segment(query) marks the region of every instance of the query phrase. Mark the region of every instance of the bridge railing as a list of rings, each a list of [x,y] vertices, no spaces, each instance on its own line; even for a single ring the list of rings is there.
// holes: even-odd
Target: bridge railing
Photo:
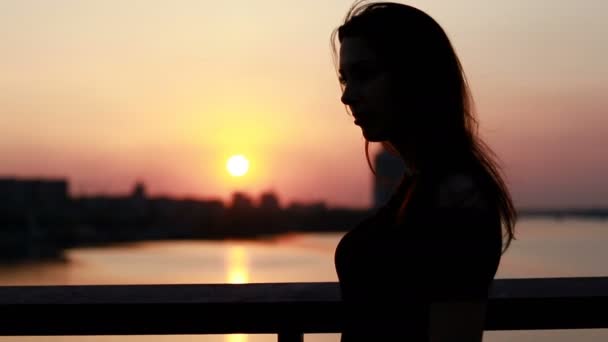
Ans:
[[[338,284],[334,282],[311,282],[305,283],[205,284],[116,285],[20,286],[0,286],[0,336],[133,335],[196,334],[277,334],[279,342],[301,341],[305,333],[340,333],[341,306]],[[488,303],[486,330],[588,329],[608,328],[608,277],[584,277],[580,278],[544,278],[496,279]]]

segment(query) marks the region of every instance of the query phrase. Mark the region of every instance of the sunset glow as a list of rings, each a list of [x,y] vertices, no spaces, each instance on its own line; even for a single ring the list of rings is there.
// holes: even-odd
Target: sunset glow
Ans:
[[[338,26],[354,0],[266,1],[241,0],[208,2],[189,0],[124,1],[120,0],[75,1],[71,0],[38,1],[8,0],[0,1],[0,39],[3,43],[0,64],[0,177],[47,177],[67,179],[72,196],[130,193],[137,178],[145,181],[149,195],[229,198],[232,191],[243,191],[255,196],[272,187],[285,202],[322,200],[331,206],[367,207],[372,203],[372,175],[365,159],[364,140],[340,101],[341,93],[329,46],[330,32]],[[481,135],[499,157],[517,207],[608,207],[608,155],[600,149],[608,144],[608,73],[605,14],[608,10],[608,0],[587,0],[582,2],[470,0],[451,2],[435,0],[412,0],[406,2],[427,12],[444,27],[458,54],[471,87]],[[379,145],[371,145],[370,156],[376,152]]]

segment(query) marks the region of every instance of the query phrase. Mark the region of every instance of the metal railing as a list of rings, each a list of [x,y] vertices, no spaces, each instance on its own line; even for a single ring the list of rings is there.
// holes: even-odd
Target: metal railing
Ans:
[[[277,334],[280,342],[302,341],[305,333],[340,333],[341,306],[338,284],[334,282],[313,282],[307,283],[201,284],[133,285],[0,286],[0,335],[9,336],[90,335],[230,334]],[[608,328],[608,277],[584,277],[580,278],[544,278],[496,279],[490,294],[485,330],[589,329]]]

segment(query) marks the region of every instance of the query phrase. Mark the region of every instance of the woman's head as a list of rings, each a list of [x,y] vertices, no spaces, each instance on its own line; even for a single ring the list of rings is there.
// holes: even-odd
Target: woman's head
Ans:
[[[411,155],[403,156],[410,165],[416,163],[419,169],[426,163],[441,161],[435,158],[453,156],[452,149],[464,147],[475,124],[469,109],[469,97],[465,79],[460,63],[445,32],[435,20],[420,10],[404,4],[382,2],[378,3],[365,3],[358,1],[349,11],[344,22],[332,35],[332,43],[336,43],[336,35],[339,45],[339,70],[343,94],[341,100],[350,110],[367,141],[389,143],[409,151]]]
[[[368,150],[368,142],[379,142],[391,150],[400,154],[409,169],[421,172],[442,172],[452,168],[472,167],[487,175],[490,190],[508,228],[510,241],[515,218],[515,210],[498,168],[492,159],[493,153],[477,135],[477,122],[474,116],[470,92],[462,66],[446,33],[434,19],[419,9],[401,3],[357,1],[348,12],[344,21],[330,36],[335,59],[339,56],[338,68],[342,92],[341,100],[350,110],[366,141],[366,154],[371,168]]]

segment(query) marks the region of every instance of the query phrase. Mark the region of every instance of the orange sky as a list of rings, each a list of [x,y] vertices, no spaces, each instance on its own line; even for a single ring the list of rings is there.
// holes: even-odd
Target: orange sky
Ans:
[[[351,1],[235,0],[231,1],[159,0],[138,1],[10,0],[0,2],[0,176],[68,177],[72,193],[128,193],[137,179],[145,180],[151,194],[228,198],[233,191],[249,191],[254,197],[267,190],[276,190],[282,202],[323,200],[331,205],[366,206],[371,203],[371,175],[366,165],[361,134],[339,101],[339,89],[331,61],[328,35],[339,23]],[[501,157],[518,206],[608,206],[608,154],[601,150],[608,142],[608,47],[605,36],[608,26],[602,18],[608,10],[606,1],[458,1],[423,0],[406,2],[427,11],[446,28],[463,62],[476,100],[483,134]],[[240,179],[230,178],[225,169],[225,159],[239,152],[251,159],[250,173]]]

